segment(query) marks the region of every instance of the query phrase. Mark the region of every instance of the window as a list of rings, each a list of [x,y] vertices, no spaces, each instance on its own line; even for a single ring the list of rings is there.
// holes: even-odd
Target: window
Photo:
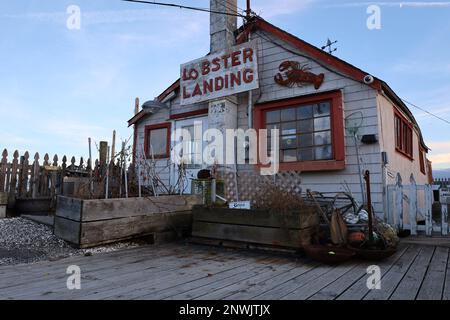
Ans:
[[[191,169],[201,168],[201,162],[203,150],[202,145],[201,134],[199,138],[195,136],[195,125],[189,125],[181,127],[189,134],[190,141],[186,139],[181,134],[179,142],[183,142],[182,144],[182,148],[180,153],[180,157],[184,157],[186,160],[186,168]]]
[[[168,158],[170,155],[170,123],[162,123],[164,124],[150,125],[145,127],[145,133],[144,144],[146,156],[148,158],[154,157],[155,158]]]
[[[398,114],[396,112],[395,117],[395,133],[396,135],[395,140],[396,150],[406,156],[412,159],[413,155],[413,147],[412,149],[413,141],[412,128],[408,121]]]
[[[419,143],[419,155],[420,169],[421,173],[426,174],[425,163],[425,157],[424,152],[425,152],[423,148],[422,148]]]
[[[265,112],[266,129],[272,129],[278,128],[280,131],[280,162],[286,162],[328,160],[332,159],[331,124],[331,117],[330,115],[331,103],[328,101],[313,104],[303,105]],[[271,139],[269,130],[269,144]]]
[[[307,171],[344,169],[345,165],[344,141],[342,104],[340,91],[296,98],[259,105],[255,106],[255,125],[268,130],[268,149],[271,150],[271,129],[279,129],[280,139],[279,143],[280,149],[280,170],[296,170]]]

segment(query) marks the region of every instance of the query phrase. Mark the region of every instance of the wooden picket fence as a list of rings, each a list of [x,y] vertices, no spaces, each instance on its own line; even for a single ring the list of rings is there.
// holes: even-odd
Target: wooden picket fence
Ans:
[[[400,174],[397,174],[396,180],[396,184],[388,186],[387,191],[387,222],[395,226],[400,230],[410,230],[411,235],[416,235],[421,231],[430,237],[433,233],[439,233],[442,235],[448,235],[449,230],[447,212],[447,204],[444,200],[441,204],[442,209],[439,212],[439,217],[433,214],[433,189],[432,185],[417,185],[413,175],[410,175],[409,184],[405,185]]]
[[[64,156],[61,159],[55,154],[51,161],[48,154],[45,154],[42,160],[39,153],[35,153],[34,157],[30,159],[30,153],[27,151],[21,156],[17,150],[12,153],[12,157],[8,160],[9,153],[6,149],[2,152],[0,164],[0,193],[6,193],[8,196],[8,207],[13,207],[16,199],[31,199],[50,198],[54,199],[58,195],[64,194],[64,177],[84,177],[89,179],[91,171],[91,163],[89,160],[85,163],[82,157],[76,163],[76,158],[72,156],[68,162],[68,157]],[[95,194],[87,194],[90,192],[89,187],[85,187],[85,198],[93,197],[100,198],[105,196],[104,192],[105,179],[109,168],[109,189],[109,195],[113,197],[121,197],[117,194],[120,187],[120,176],[121,168],[118,160],[117,163],[111,162],[108,167],[105,163],[101,163],[96,159],[92,168],[92,178],[95,189]],[[134,178],[130,173],[130,181]]]

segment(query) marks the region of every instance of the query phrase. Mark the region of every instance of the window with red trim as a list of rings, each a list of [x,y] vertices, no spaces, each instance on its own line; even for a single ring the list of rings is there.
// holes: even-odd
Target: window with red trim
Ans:
[[[166,158],[170,157],[170,123],[161,123],[163,124],[149,125],[145,127],[145,131],[144,146],[147,159],[153,157],[156,158]]]
[[[270,144],[271,138],[270,134],[272,129],[279,129],[280,139],[280,162],[287,162],[325,160],[331,160],[333,155],[332,151],[331,128],[331,101],[323,101],[318,103],[295,106],[290,106],[285,108],[267,111],[265,113],[265,117],[266,129],[268,129],[268,151],[271,148]]]
[[[396,113],[394,118],[395,124],[395,142],[396,150],[406,156],[412,159],[413,155],[413,131],[411,126],[408,121]]]
[[[271,150],[271,129],[279,129],[280,139],[279,143],[280,151],[280,170],[298,170],[303,171],[336,170],[345,168],[345,155],[343,122],[342,99],[340,90],[326,93],[295,98],[267,103],[255,106],[255,129],[268,129],[268,150]]]
[[[426,174],[425,163],[425,157],[423,148],[419,145],[419,155],[420,169],[421,173]]]

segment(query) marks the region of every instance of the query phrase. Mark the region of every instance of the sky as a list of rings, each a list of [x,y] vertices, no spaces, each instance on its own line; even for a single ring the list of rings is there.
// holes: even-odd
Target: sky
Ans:
[[[97,144],[102,140],[111,141],[112,131],[117,130],[117,141],[125,141],[131,137],[132,132],[127,126],[127,120],[133,116],[135,96],[142,102],[153,99],[178,78],[180,64],[201,57],[209,51],[209,13],[112,0],[17,0],[0,2],[0,149],[26,151],[43,154],[88,157],[88,136]],[[335,55],[387,82],[400,97],[450,121],[450,2],[431,1],[427,2],[398,1],[363,2],[342,0],[252,0],[252,9],[268,21],[318,47],[324,45],[327,39],[338,40]],[[426,143],[432,150],[429,155],[435,169],[450,168],[450,125],[415,108],[411,108],[422,130]],[[381,10],[381,29],[370,30],[367,26],[369,4],[377,4]],[[68,28],[67,21],[72,15],[67,10],[72,5],[78,6],[81,13],[80,29]],[[164,0],[169,2],[205,8],[209,7],[209,0]],[[238,7],[245,8],[245,0],[238,0]]]

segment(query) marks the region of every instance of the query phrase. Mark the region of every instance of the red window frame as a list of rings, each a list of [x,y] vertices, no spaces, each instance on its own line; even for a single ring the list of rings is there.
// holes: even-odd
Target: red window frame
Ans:
[[[411,160],[413,160],[413,128],[410,122],[402,115],[398,111],[394,109],[395,146],[396,151]]]
[[[329,92],[280,100],[255,105],[254,110],[254,126],[256,130],[262,129],[266,129],[265,117],[265,113],[271,110],[288,108],[294,106],[304,105],[321,102],[329,101],[331,106],[330,114],[331,124],[332,148],[333,160],[327,160],[302,161],[292,162],[280,162],[279,167],[280,171],[313,171],[340,170],[345,169],[345,148],[344,125],[342,97],[342,92],[339,90]]]
[[[425,175],[426,174],[425,163],[425,156],[424,154],[425,150],[420,146],[420,142],[419,144],[419,155],[420,169],[421,173]]]
[[[151,132],[152,130],[165,128],[167,129],[167,133],[166,152],[163,154],[156,154],[155,153],[154,158],[159,159],[168,158],[170,157],[170,153],[171,131],[171,123],[161,123],[157,124],[151,125],[146,125],[144,131],[144,151],[146,155],[146,156],[148,160],[151,156],[149,148],[149,143]]]

